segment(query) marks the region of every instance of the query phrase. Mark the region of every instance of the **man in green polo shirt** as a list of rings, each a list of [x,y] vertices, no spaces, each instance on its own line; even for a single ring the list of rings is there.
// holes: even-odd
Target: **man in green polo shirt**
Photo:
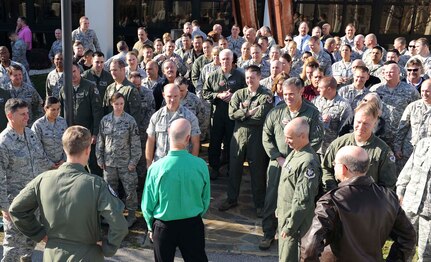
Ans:
[[[185,261],[208,261],[205,251],[204,225],[202,219],[209,207],[210,201],[210,188],[209,173],[205,161],[189,153],[186,149],[189,143],[191,130],[191,124],[187,119],[181,118],[172,122],[169,129],[170,149],[168,155],[153,163],[148,170],[142,202],[142,209],[149,231],[149,237],[154,243],[154,255],[156,261],[174,261],[176,247],[178,246]]]

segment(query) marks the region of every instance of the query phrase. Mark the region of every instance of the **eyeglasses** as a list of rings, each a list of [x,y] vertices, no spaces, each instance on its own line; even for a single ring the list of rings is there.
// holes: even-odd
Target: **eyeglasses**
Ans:
[[[415,46],[414,45],[410,45],[407,47],[411,48],[415,48]]]
[[[284,41],[289,42],[289,41],[293,41],[293,39],[284,39]]]
[[[417,68],[413,68],[415,69],[407,69],[407,71],[412,72],[416,72],[420,70]]]

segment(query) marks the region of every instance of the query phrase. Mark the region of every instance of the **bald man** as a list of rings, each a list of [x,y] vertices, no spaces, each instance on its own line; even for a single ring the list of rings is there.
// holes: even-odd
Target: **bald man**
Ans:
[[[308,231],[311,221],[314,208],[314,200],[318,192],[319,183],[322,173],[318,156],[312,148],[309,141],[309,132],[310,128],[306,120],[301,117],[292,119],[284,128],[285,143],[294,150],[286,157],[281,174],[279,185],[276,214],[278,219],[279,245],[279,261],[299,261],[299,253],[298,246],[302,237]]]
[[[205,237],[202,217],[209,208],[210,198],[210,182],[208,169],[204,160],[191,154],[187,150],[191,136],[192,127],[188,119],[180,118],[171,122],[169,130],[169,139],[170,149],[168,155],[155,163],[149,168],[142,203],[142,211],[148,227],[149,237],[154,242],[154,255],[156,261],[174,261],[176,247],[178,246],[185,261],[208,261],[205,251]]]
[[[381,261],[383,257],[382,248],[389,236],[394,240],[389,254],[387,258],[388,261],[407,261],[413,253],[415,249],[416,232],[399,203],[396,194],[391,190],[377,185],[371,177],[366,175],[370,162],[367,152],[363,148],[356,146],[345,146],[338,151],[334,162],[335,168],[335,175],[341,182],[338,188],[332,190],[320,198],[315,209],[315,213],[310,230],[303,239],[301,257],[303,261],[318,261],[326,243],[330,244],[335,261]]]
[[[279,61],[279,60],[275,60],[270,62],[270,76],[264,78],[260,81],[260,85],[264,86],[266,89],[270,90],[272,89],[272,85],[275,78],[278,74],[282,72],[282,62]]]

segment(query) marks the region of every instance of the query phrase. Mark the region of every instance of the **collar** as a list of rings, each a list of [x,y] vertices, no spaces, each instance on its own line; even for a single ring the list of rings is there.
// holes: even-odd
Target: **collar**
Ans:
[[[171,150],[168,152],[168,156],[182,156],[187,155],[189,154],[187,150],[183,149],[184,150]]]
[[[87,173],[88,175],[88,173],[83,165],[82,165],[78,163],[74,163],[66,162],[62,164],[59,168],[60,169],[74,169],[83,173]]]
[[[375,182],[373,178],[370,176],[357,176],[348,179],[344,181],[339,183],[338,186],[340,188],[346,186],[368,186],[374,183]]]

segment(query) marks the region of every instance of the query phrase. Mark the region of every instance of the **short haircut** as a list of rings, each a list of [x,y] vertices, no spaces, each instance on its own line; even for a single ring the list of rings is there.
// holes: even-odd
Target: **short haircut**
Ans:
[[[345,165],[350,172],[356,174],[365,174],[368,170],[370,162],[369,156],[364,159],[361,159],[357,157],[354,157],[350,155],[343,155],[339,157],[339,162],[340,160],[341,164]]]
[[[57,97],[52,96],[48,96],[45,101],[44,106],[44,107],[48,108],[53,105],[61,102],[60,101]]]
[[[96,51],[93,53],[93,57],[105,57],[104,53],[100,51]]]
[[[264,36],[260,36],[258,40],[263,40],[267,42],[268,44],[269,40],[268,37]]]
[[[405,46],[406,44],[406,38],[404,37],[398,37],[394,39],[394,42],[398,42],[402,45]]]
[[[129,55],[132,55],[136,57],[138,56],[137,52],[133,50],[132,51],[128,51],[127,54],[127,55],[131,56]]]
[[[369,71],[368,67],[364,66],[356,66],[354,70],[352,71],[360,70],[358,71],[369,73]]]
[[[323,77],[323,78],[319,80],[319,84],[321,84],[321,83],[326,86],[332,89],[337,89],[337,82],[335,78],[331,76],[326,76],[328,77]]]
[[[161,66],[162,72],[164,69],[166,64],[168,63],[172,63],[175,67],[177,70],[177,66],[174,61],[173,61],[169,59],[168,59],[164,61],[163,62]]]
[[[262,49],[261,45],[260,45],[256,43],[254,44],[252,44],[250,48],[259,48],[261,51]]]
[[[394,61],[390,60],[392,61],[387,61],[383,63],[383,65],[387,65],[396,64],[398,65],[398,63]]]
[[[120,98],[123,98],[125,100],[124,96],[123,94],[119,92],[115,92],[112,96],[111,95],[110,102],[113,103]]]
[[[429,41],[427,40],[428,39],[423,37],[418,39],[417,38],[416,43],[420,42],[422,45],[427,45],[425,46],[429,47]]]
[[[193,40],[200,39],[203,41],[203,37],[200,35],[195,35],[193,39]]]
[[[22,72],[23,70],[21,66],[17,64],[11,64],[7,69],[7,70],[9,74],[10,75],[11,75],[13,71],[20,71]]]
[[[251,65],[247,67],[245,71],[248,72],[257,72],[255,73],[259,76],[261,76],[261,72],[260,68],[256,65]]]
[[[355,111],[355,115],[356,114],[361,111],[367,115],[371,116],[376,119],[378,119],[379,115],[379,109],[377,104],[375,103],[368,103],[368,100],[367,102],[363,102],[358,105],[354,111]]]
[[[398,57],[400,57],[400,54],[398,50],[396,49],[390,49],[386,52],[389,53],[389,52],[396,53],[394,54]]]
[[[68,155],[75,156],[80,155],[86,149],[91,145],[91,135],[90,131],[86,128],[82,126],[75,125],[68,128],[66,130],[62,137],[62,142],[64,150]]]
[[[144,44],[142,47],[142,49],[152,49],[154,52],[154,47],[148,44]],[[158,40],[159,42],[160,40],[163,44],[163,41],[159,39]],[[156,38],[155,43],[157,40],[157,39]]]
[[[289,63],[292,62],[292,59],[290,55],[286,52],[282,54],[281,54],[280,58],[282,58],[288,61]]]
[[[188,87],[189,83],[188,80],[184,77],[183,76],[179,76],[174,80],[174,84],[178,86],[178,87],[182,85],[187,85]]]
[[[147,31],[146,27],[140,27],[139,26],[138,31],[141,30],[143,30],[146,34],[147,32]]]
[[[347,48],[351,51],[349,52],[352,52],[352,48],[349,44],[343,43],[342,45],[341,43],[340,49],[340,51],[342,47],[349,47]]]
[[[320,38],[316,36],[311,36],[309,40],[310,41],[317,42],[315,43],[320,43]]]
[[[174,143],[179,142],[183,140],[189,135],[191,134],[191,125],[188,119],[182,118],[181,118],[174,120],[171,124],[171,126],[168,131],[170,140]],[[186,125],[181,128],[172,128],[172,126],[176,127],[176,123],[174,123],[178,121],[186,121],[185,123]]]
[[[117,59],[113,59],[111,63],[112,64],[116,64],[121,68],[125,68],[127,66],[125,61],[123,59],[119,59],[115,58]]]
[[[233,60],[233,52],[229,49],[222,49],[224,50],[220,51],[219,56],[221,56],[225,54],[232,58]]]
[[[410,59],[409,59],[406,64],[406,69],[409,66],[415,65],[420,67],[423,68],[423,64],[421,60],[418,58],[414,57]]]
[[[18,98],[11,98],[9,99],[8,99],[5,105],[5,111],[6,115],[9,113],[14,113],[19,109],[24,108],[28,108],[28,104],[25,100]]]
[[[214,44],[212,40],[208,39],[207,39],[203,41],[203,43],[207,43],[211,45],[212,47],[213,45]]]
[[[194,20],[191,22],[192,26],[199,26],[199,22],[196,20]]]
[[[84,57],[89,56],[93,56],[94,52],[92,51],[94,50],[88,49],[84,52]]]
[[[300,78],[296,77],[292,77],[283,82],[283,88],[287,86],[294,86],[298,89],[300,89],[304,87],[303,81]]]
[[[382,54],[383,52],[383,48],[380,46],[376,46],[371,49],[374,49],[379,50]]]
[[[181,36],[181,38],[186,37],[192,39],[192,37],[190,33],[183,33]]]
[[[78,40],[77,40],[73,43],[73,47],[79,46],[79,45],[83,46],[82,42]]]
[[[117,50],[122,51],[124,51],[128,49],[128,46],[126,42],[122,40],[118,42],[116,46],[117,48]]]

